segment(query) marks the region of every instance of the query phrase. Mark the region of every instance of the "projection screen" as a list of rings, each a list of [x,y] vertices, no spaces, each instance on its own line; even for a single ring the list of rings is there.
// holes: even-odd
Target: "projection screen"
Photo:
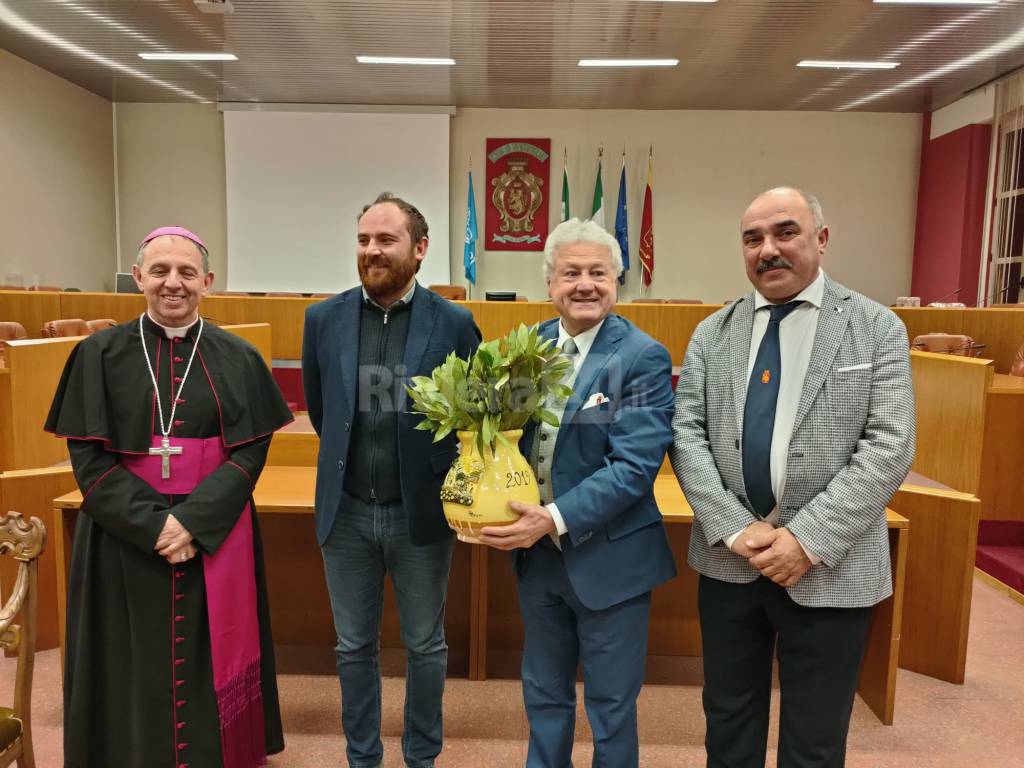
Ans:
[[[417,278],[421,284],[450,283],[449,248],[449,114],[253,111],[224,109],[228,252],[227,289],[235,291],[338,292],[359,284],[355,255],[357,214],[381,192],[390,191],[418,206],[430,227],[430,246]]]

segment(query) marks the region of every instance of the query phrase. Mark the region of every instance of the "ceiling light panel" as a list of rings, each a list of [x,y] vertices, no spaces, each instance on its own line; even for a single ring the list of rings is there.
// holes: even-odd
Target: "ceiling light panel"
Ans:
[[[941,6],[969,6],[992,5],[998,4],[999,0],[872,0],[876,4],[904,5]]]
[[[237,61],[238,57],[234,54],[228,53],[204,52],[141,52],[137,55],[142,59],[152,61]]]
[[[0,48],[104,97],[119,102],[191,101],[199,98],[273,103],[415,105],[453,104],[463,108],[684,109],[930,111],[1024,63],[1024,45],[1017,45],[1024,0],[971,7],[884,7],[865,0],[771,0],[687,4],[630,0],[474,0],[470,3],[445,0],[303,0],[246,0],[229,17],[198,14],[191,0],[46,0],[0,0]],[[226,52],[236,53],[240,63],[142,61],[138,52]],[[363,65],[355,56],[393,53],[404,57],[447,57],[457,66]],[[801,59],[900,63],[892,70],[794,68]],[[619,69],[600,61],[595,68],[579,68],[579,59],[634,59],[657,57],[680,58],[676,68],[646,68],[628,60]],[[426,51],[424,39],[442,41]]]
[[[578,63],[579,67],[673,67],[679,65],[679,60],[672,58],[670,59],[580,59]]]
[[[457,63],[453,58],[423,57],[403,57],[381,56],[372,56],[360,55],[355,57],[360,64],[389,64],[412,65],[439,66],[453,66]]]
[[[803,60],[797,63],[797,67],[836,69],[847,69],[888,70],[893,69],[899,66],[899,62],[865,61],[821,60]]]

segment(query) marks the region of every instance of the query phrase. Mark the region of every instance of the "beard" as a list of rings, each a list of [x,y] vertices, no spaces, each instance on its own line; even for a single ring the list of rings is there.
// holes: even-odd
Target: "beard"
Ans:
[[[360,256],[357,261],[357,266],[360,280],[368,295],[377,302],[394,297],[407,286],[417,271],[419,263],[411,252],[406,257],[399,260],[390,259],[386,256],[376,257]],[[371,269],[371,267],[384,267],[384,269]]]

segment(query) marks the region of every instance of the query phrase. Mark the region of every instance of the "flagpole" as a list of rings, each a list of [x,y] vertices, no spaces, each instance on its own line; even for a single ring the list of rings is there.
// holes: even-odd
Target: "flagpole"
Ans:
[[[563,149],[563,171],[561,209],[561,221],[567,221],[570,217],[570,210],[568,172],[568,156],[567,145]]]

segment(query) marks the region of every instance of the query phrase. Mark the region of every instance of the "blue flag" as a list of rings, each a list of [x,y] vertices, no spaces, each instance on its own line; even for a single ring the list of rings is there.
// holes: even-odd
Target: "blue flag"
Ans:
[[[478,238],[478,229],[473,188],[472,173],[470,170],[469,177],[467,212],[464,252],[464,270],[466,279],[474,286],[476,281],[476,242]]]
[[[623,271],[619,278],[619,283],[624,284],[629,265],[628,223],[627,216],[626,181],[625,156],[623,154],[623,163],[620,178],[615,219],[615,237],[619,244],[622,252]]]

